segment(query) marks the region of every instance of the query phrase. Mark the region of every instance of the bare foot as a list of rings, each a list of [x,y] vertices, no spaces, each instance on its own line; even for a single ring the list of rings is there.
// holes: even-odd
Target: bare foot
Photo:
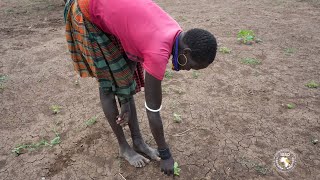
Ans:
[[[150,160],[144,157],[136,152],[129,146],[127,147],[120,147],[120,156],[126,159],[129,163],[135,167],[144,167],[148,162],[149,164]]]
[[[149,146],[142,140],[134,140],[133,143],[133,148],[136,152],[143,153],[150,157],[151,159],[159,161],[162,159],[159,156],[159,152],[155,149],[154,149]]]

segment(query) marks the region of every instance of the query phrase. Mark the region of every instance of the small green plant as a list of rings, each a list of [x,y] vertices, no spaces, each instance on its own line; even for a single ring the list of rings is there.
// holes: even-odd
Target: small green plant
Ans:
[[[181,168],[180,170],[179,166],[177,162],[174,162],[174,175],[179,176],[180,174]]]
[[[312,80],[313,81],[309,81],[305,86],[309,88],[318,88],[319,86],[319,84]]]
[[[97,117],[95,116],[89,119],[90,120],[85,121],[85,124],[88,126],[90,126],[96,123],[97,119]]]
[[[294,53],[295,51],[295,49],[293,48],[285,48],[285,53],[286,55],[290,55]]]
[[[261,64],[261,63],[258,59],[254,58],[244,58],[240,61],[244,64],[251,65],[256,65]]]
[[[197,71],[193,71],[192,73],[192,77],[195,79],[197,79],[199,77],[200,73]]]
[[[219,53],[220,52],[224,54],[227,54],[231,53],[231,49],[230,49],[226,47],[220,47],[219,49]]]
[[[251,30],[240,30],[237,35],[238,41],[244,44],[252,44],[255,40],[255,35],[253,31]]]
[[[55,145],[60,144],[61,140],[61,139],[58,133],[55,132],[56,136],[50,141],[50,144],[47,140],[43,139],[40,141],[36,143],[26,144],[19,145],[15,147],[12,151],[16,156],[18,156],[27,152],[29,152],[40,149],[41,147],[45,147],[49,146],[51,147]]]
[[[261,165],[255,165],[254,168],[257,172],[263,175],[266,175],[268,172],[269,171],[268,168],[265,167]]]
[[[19,145],[13,149],[12,152],[17,156],[22,155],[20,154],[26,153],[24,152],[25,150],[26,149],[30,146],[28,145]]]
[[[181,115],[175,113],[173,114],[174,118],[173,121],[176,123],[181,123],[182,121]]]
[[[290,109],[296,108],[295,107],[295,105],[291,103],[289,103],[288,105],[287,103],[287,108]]]
[[[253,160],[243,157],[241,157],[239,163],[248,168],[251,169],[253,168],[255,171],[263,175],[265,175],[271,170],[266,166],[262,165],[259,163]]]
[[[60,113],[60,109],[61,111],[62,107],[58,105],[53,105],[49,108],[54,112],[52,113],[56,114]]]
[[[49,145],[53,146],[61,143],[61,139],[59,135],[55,135],[57,136],[50,141],[51,144]]]
[[[0,75],[0,91],[3,91],[5,87],[4,83],[7,81],[8,77],[7,75]]]
[[[166,70],[165,73],[165,78],[170,79],[173,77],[173,72],[170,70]]]

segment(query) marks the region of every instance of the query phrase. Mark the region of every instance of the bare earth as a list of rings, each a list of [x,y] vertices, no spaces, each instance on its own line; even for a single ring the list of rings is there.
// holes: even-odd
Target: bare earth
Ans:
[[[167,139],[175,159],[181,166],[180,179],[279,179],[320,180],[320,144],[312,144],[311,139],[320,139],[320,88],[314,89],[307,88],[305,84],[312,80],[320,83],[320,2],[316,0],[203,0],[196,1],[182,0],[175,1],[158,0],[159,5],[175,18],[184,29],[198,27],[207,29],[215,34],[221,46],[225,46],[232,49],[231,55],[219,53],[214,64],[207,69],[196,72],[184,72],[174,73],[172,78],[166,78],[163,83],[164,98],[162,114]],[[98,85],[94,79],[81,79],[78,85],[74,84],[77,78],[72,66],[67,49],[64,35],[63,0],[0,0],[0,75],[6,75],[0,95],[0,180],[45,179],[153,179],[171,179],[161,174],[158,162],[152,162],[144,168],[136,169],[123,160],[118,158],[118,144],[101,110],[98,92]],[[297,166],[289,173],[278,172],[273,163],[274,153],[284,148],[292,150],[297,156]],[[140,124],[144,137],[149,144],[156,147],[149,128],[144,107],[144,92],[135,95]],[[41,146],[18,156],[11,152],[17,145],[37,143],[45,138],[49,143],[55,136],[55,131],[59,134],[61,142],[51,147]],[[251,45],[242,45],[237,42],[237,32],[241,29],[252,29],[263,42]],[[255,58],[261,61],[260,65],[251,66],[240,62],[245,57]],[[55,114],[48,108],[53,105],[61,105],[61,113]],[[182,115],[182,124],[173,123],[173,113]],[[85,122],[93,116],[98,116],[96,124],[87,126]],[[295,108],[289,109],[285,106],[289,103],[295,104]],[[129,140],[129,130],[125,131]]]

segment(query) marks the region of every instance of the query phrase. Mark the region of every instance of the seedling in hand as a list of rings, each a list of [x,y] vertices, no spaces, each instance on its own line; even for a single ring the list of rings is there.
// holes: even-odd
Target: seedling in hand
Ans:
[[[178,164],[176,161],[174,164],[174,175],[179,176],[180,174],[181,169],[180,169]]]

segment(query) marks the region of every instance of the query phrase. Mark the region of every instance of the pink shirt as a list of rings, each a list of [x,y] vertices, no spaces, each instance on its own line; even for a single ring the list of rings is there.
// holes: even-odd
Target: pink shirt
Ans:
[[[120,41],[129,59],[134,61],[141,62],[145,70],[159,80],[163,79],[166,67],[171,54],[175,39],[175,38],[182,30],[178,23],[156,4],[151,0],[90,0],[90,17],[92,22],[105,32],[116,36]]]

